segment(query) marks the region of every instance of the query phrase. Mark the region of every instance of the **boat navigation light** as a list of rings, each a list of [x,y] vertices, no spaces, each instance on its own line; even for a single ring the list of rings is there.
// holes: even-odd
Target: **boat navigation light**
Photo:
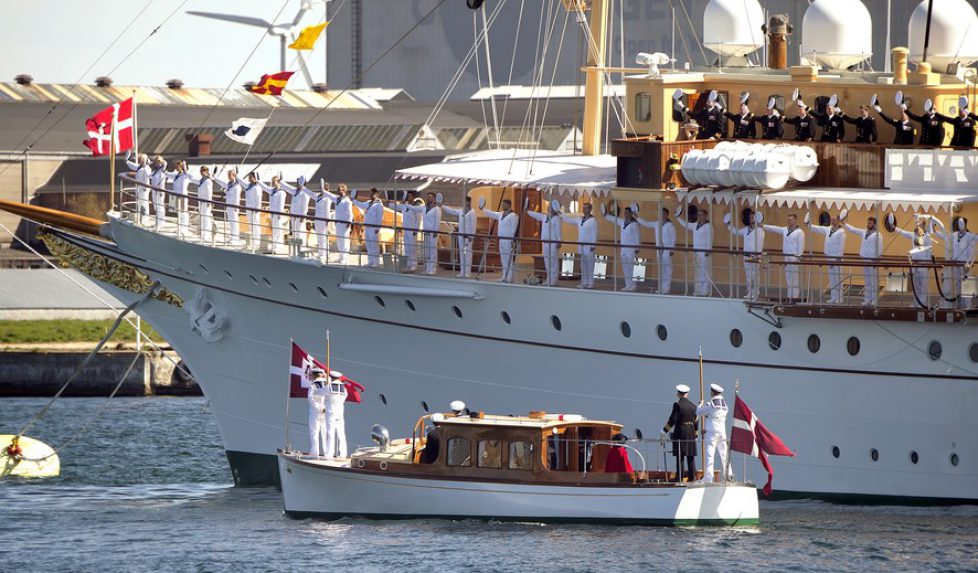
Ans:
[[[386,427],[376,423],[371,429],[371,437],[374,442],[378,444],[381,452],[385,452],[386,451],[390,441],[389,433]]]
[[[465,411],[466,407],[464,402],[460,400],[456,400],[451,402],[449,406],[452,411],[457,415],[461,415]]]

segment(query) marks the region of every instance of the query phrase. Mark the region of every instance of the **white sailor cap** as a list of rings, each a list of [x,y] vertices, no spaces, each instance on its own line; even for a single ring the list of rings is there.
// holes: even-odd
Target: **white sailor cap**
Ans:
[[[710,385],[711,392],[712,391],[718,393],[723,393],[725,389],[721,386],[717,384],[714,383]]]
[[[331,370],[329,373],[330,377],[335,379],[339,379],[343,377],[343,374],[340,372],[335,370]]]
[[[689,393],[690,391],[690,387],[684,384],[680,384],[675,387],[678,393]]]
[[[314,375],[317,374],[324,374],[325,372],[322,368],[318,367],[313,367],[309,369],[309,373]]]

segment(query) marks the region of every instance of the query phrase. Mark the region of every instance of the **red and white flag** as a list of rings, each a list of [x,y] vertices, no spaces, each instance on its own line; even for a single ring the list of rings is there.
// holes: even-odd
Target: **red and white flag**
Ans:
[[[95,156],[107,155],[111,153],[113,144],[117,154],[134,148],[135,133],[134,116],[134,100],[131,98],[112,105],[102,110],[86,121],[86,130],[90,139],[83,140],[83,144],[91,150]]]
[[[783,442],[779,437],[765,427],[738,395],[735,402],[733,425],[731,436],[731,450],[748,454],[758,458],[764,468],[768,473],[768,480],[763,489],[764,495],[770,495],[772,490],[773,470],[768,459],[768,455],[794,456],[795,455]]]
[[[291,353],[291,361],[289,374],[290,378],[290,389],[289,394],[290,398],[306,398],[312,381],[310,374],[311,370],[316,367],[328,372],[328,368],[314,357],[305,351],[293,341]],[[340,379],[348,391],[347,402],[360,403],[362,399],[361,394],[365,389],[361,384],[343,375]]]

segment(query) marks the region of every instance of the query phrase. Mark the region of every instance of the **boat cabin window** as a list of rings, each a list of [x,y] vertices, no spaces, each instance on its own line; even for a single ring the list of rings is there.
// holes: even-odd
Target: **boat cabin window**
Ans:
[[[447,461],[448,466],[454,466],[467,467],[471,466],[471,446],[470,442],[467,438],[457,437],[453,437],[448,440]]]
[[[530,442],[511,442],[509,445],[509,462],[508,467],[511,469],[528,470],[532,470],[532,463],[533,447]]]
[[[491,468],[502,468],[502,448],[500,440],[480,440],[478,444],[478,467]]]
[[[635,100],[635,116],[638,122],[648,122],[651,118],[651,94],[647,92],[637,93]]]

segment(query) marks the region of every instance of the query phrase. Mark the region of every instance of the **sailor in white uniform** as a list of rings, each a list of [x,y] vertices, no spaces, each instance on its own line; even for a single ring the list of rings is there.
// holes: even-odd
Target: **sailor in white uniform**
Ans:
[[[838,261],[845,255],[846,231],[839,216],[832,216],[830,226],[824,226],[812,223],[810,219],[810,215],[806,214],[806,221],[813,232],[825,236],[825,240],[823,252],[826,258]],[[827,304],[843,304],[843,283],[842,268],[837,264],[829,264],[828,269],[828,286],[831,293]]]
[[[676,232],[674,223],[670,220],[670,213],[668,208],[662,208],[659,221],[648,221],[639,217],[635,217],[640,225],[653,229],[655,234],[655,241],[658,248],[656,252],[659,273],[658,294],[669,294],[671,290],[671,282],[673,270],[672,260],[674,253],[671,249],[676,246]]]
[[[327,412],[328,380],[322,368],[312,368],[309,373],[312,380],[308,390],[307,397],[309,404],[309,414],[310,456],[321,457],[320,443],[328,444],[327,425]],[[328,448],[324,451],[329,452]]]
[[[598,232],[597,220],[593,215],[593,203],[584,203],[582,207],[583,214],[579,215],[561,214],[561,220],[569,224],[575,225],[579,231],[577,239],[581,270],[581,281],[578,288],[587,289],[594,289],[594,270]]]
[[[346,458],[348,454],[345,430],[344,410],[348,392],[342,379],[342,373],[335,371],[330,371],[327,389],[326,410],[326,436],[325,453],[327,458]]]
[[[752,209],[749,214],[749,224],[739,229],[735,226],[729,213],[724,216],[724,221],[732,234],[743,238],[744,266],[747,289],[747,298],[754,301],[759,297],[760,281],[760,263],[759,258],[763,252],[765,236],[765,230],[757,224],[757,215]]]
[[[513,283],[513,264],[515,253],[515,239],[519,226],[519,216],[512,209],[512,202],[508,199],[502,199],[501,204],[501,210],[497,211],[486,209],[480,205],[487,216],[498,221],[497,232],[499,247],[499,253],[501,261],[501,277],[498,282]]]
[[[931,218],[930,231],[945,242],[945,258],[962,264],[961,266],[945,267],[943,275],[943,289],[945,297],[954,300],[955,306],[961,306],[961,300],[962,284],[966,273],[970,268],[975,256],[975,248],[978,235],[967,230],[967,222],[964,218],[958,217],[955,224],[955,232],[947,233],[938,219]],[[951,304],[945,301],[941,306],[947,306]],[[937,229],[933,228],[936,223]]]
[[[210,168],[206,166],[200,166],[200,178],[191,180],[197,187],[198,208],[201,240],[205,242],[210,242],[214,239],[213,230],[213,224],[214,220],[213,215],[213,191],[214,179],[211,177]]]
[[[296,186],[292,187],[282,182],[290,197],[290,231],[292,240],[300,240],[301,244],[305,244],[303,237],[305,229],[305,219],[308,214],[309,207],[312,200],[316,198],[316,195],[306,187],[306,178],[303,176],[299,176],[296,182]]]
[[[147,154],[141,152],[137,157],[136,162],[131,161],[131,151],[127,151],[126,160],[127,167],[135,172],[134,177],[137,183],[136,187],[137,217],[136,222],[140,225],[145,225],[148,219],[149,213],[149,200],[150,190],[146,185],[150,183],[150,179],[153,169],[149,162]]]
[[[560,205],[558,201],[554,200],[548,203],[548,209],[546,213],[537,211],[527,210],[527,215],[541,223],[541,238],[542,250],[547,279],[545,285],[550,286],[557,286],[560,269],[559,253],[562,239],[562,221],[560,215]]]
[[[320,194],[315,198],[314,209],[314,216],[316,219],[314,225],[317,241],[317,251],[320,262],[325,264],[329,262],[329,227],[333,209],[335,195],[329,192],[329,184],[322,179],[320,181]]]
[[[249,248],[253,251],[257,250],[260,242],[260,238],[262,234],[260,209],[262,208],[263,198],[263,194],[270,193],[269,187],[259,180],[258,176],[254,171],[248,174],[248,184],[244,187],[245,195],[245,206],[247,209],[247,216],[250,240]]]
[[[933,241],[926,222],[931,218],[927,215],[917,215],[913,230],[906,230],[895,227],[894,231],[903,237],[911,240],[912,244],[909,254],[912,266],[911,271],[913,291],[915,295],[915,305],[919,307],[929,307],[929,301],[930,269],[916,265],[933,262]]]
[[[228,172],[228,180],[225,182],[215,178],[213,181],[224,190],[225,202],[226,235],[228,240],[232,242],[238,241],[240,237],[239,210],[243,185],[241,180],[237,178],[236,170],[230,169]]]
[[[797,264],[791,264],[798,262],[803,253],[805,245],[805,232],[797,226],[797,215],[789,214],[787,218],[788,222],[787,226],[763,225],[763,230],[783,235],[783,245],[782,250],[786,263],[784,267],[786,287],[786,297],[790,300],[797,300],[801,298],[799,276],[799,269]]]
[[[407,267],[406,272],[413,273],[417,271],[418,259],[418,234],[421,229],[423,215],[426,210],[424,201],[418,196],[417,191],[411,190],[403,203],[398,202],[392,207],[397,211],[403,214],[402,219],[403,240],[404,250],[407,261]]]
[[[442,211],[442,206],[438,204],[436,194],[429,192],[426,197],[427,199],[423,216],[422,227],[423,227],[425,275],[435,275],[437,271],[438,243],[439,232],[441,227]]]
[[[475,239],[476,225],[476,214],[472,207],[470,196],[465,198],[464,207],[460,209],[445,206],[441,207],[449,215],[458,217],[457,245],[460,268],[457,277],[472,278],[473,245]]]
[[[188,208],[188,192],[189,186],[193,179],[191,175],[187,171],[187,163],[182,161],[177,161],[174,170],[166,172],[166,176],[173,184],[173,194],[176,199],[176,206],[178,213],[178,218],[177,237],[182,239],[189,230],[190,220],[190,214]]]
[[[693,233],[693,243],[695,266],[695,277],[694,296],[709,296],[712,289],[710,251],[713,247],[713,235],[712,226],[708,219],[707,209],[698,209],[697,214],[697,221],[693,224],[684,217],[679,217],[679,222],[684,228]]]
[[[353,221],[353,204],[346,184],[341,183],[338,187],[338,192],[335,194],[329,192],[328,188],[324,190],[324,194],[331,198],[334,204],[334,212],[333,216],[336,239],[336,248],[339,253],[339,264],[344,265],[348,264],[350,249],[350,242],[351,228]]]
[[[868,217],[866,229],[859,229],[847,223],[843,223],[847,230],[862,239],[859,252],[860,257],[871,263],[877,262],[882,251],[882,238],[877,227],[877,221],[875,217]],[[864,296],[862,305],[867,307],[874,306],[878,303],[879,283],[878,267],[872,266],[863,266],[864,282]]]
[[[351,198],[353,202],[363,213],[363,227],[364,239],[368,255],[368,266],[372,268],[380,267],[379,235],[383,221],[384,207],[379,190],[373,187],[370,191],[370,199],[366,201],[361,201]]]
[[[162,156],[157,155],[154,159],[150,176],[150,185],[154,188],[152,192],[152,198],[154,206],[155,226],[155,231],[160,232],[166,216],[167,195],[165,191],[165,185],[167,180],[166,171],[166,162]]]
[[[622,218],[606,212],[603,203],[601,208],[606,220],[610,221],[620,228],[620,265],[624,280],[624,291],[631,292],[637,290],[634,280],[634,265],[636,256],[641,245],[641,227],[634,216],[638,206],[634,203],[624,209]]]
[[[272,252],[278,252],[280,248],[285,242],[286,227],[287,223],[286,216],[286,200],[288,196],[288,190],[283,185],[281,175],[272,177],[269,194],[268,207],[271,213],[272,241]]]
[[[714,458],[718,453],[720,460],[720,472],[722,477],[728,471],[727,460],[728,455],[727,448],[726,420],[728,408],[723,396],[724,389],[717,384],[710,384],[711,398],[709,402],[700,402],[696,410],[696,416],[705,416],[705,463],[703,475],[703,482],[710,483],[714,481]],[[726,476],[729,480],[733,478],[732,473]]]

